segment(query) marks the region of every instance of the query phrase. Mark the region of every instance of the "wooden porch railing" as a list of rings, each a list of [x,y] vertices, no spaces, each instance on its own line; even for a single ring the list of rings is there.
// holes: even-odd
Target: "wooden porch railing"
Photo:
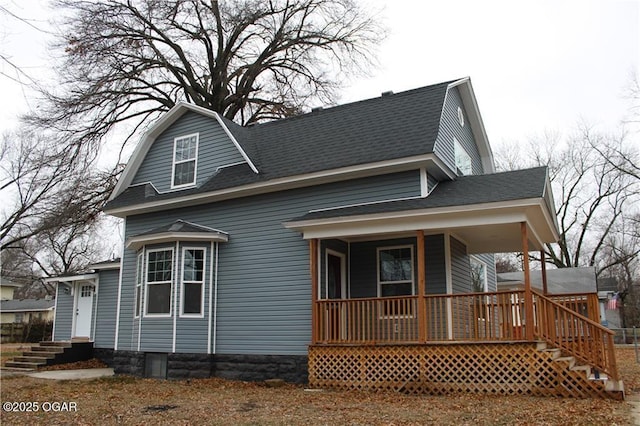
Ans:
[[[607,374],[614,380],[618,380],[618,372],[615,358],[613,337],[615,333],[597,322],[582,315],[566,306],[534,291],[535,329],[535,335],[540,339],[545,341],[584,362]]]
[[[363,345],[444,342],[478,342],[526,340],[528,324],[533,324],[533,338],[546,341],[616,379],[617,372],[613,350],[613,333],[598,323],[597,299],[590,295],[543,296],[537,292],[533,293],[533,320],[528,322],[525,313],[525,291],[498,292],[375,298],[318,300],[314,305],[314,344],[356,344]],[[424,311],[425,323],[418,322],[420,303]],[[593,320],[580,314],[585,311]]]
[[[548,295],[544,296],[596,322],[600,322],[599,303],[597,293],[574,293],[570,294]]]

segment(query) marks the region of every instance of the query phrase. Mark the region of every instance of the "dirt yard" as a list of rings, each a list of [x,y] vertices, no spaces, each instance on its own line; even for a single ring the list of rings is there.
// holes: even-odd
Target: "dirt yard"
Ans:
[[[30,412],[1,412],[0,422],[4,425],[57,424],[107,425],[116,424],[146,424],[297,425],[417,425],[421,424],[462,425],[631,425],[630,403],[610,400],[515,397],[498,397],[467,395],[449,397],[409,396],[392,393],[309,391],[299,386],[287,385],[277,388],[268,388],[261,384],[224,381],[220,379],[210,379],[183,381],[160,381],[123,376],[85,381],[53,381],[16,376],[1,378],[1,398],[3,405],[9,402],[38,403],[38,410]],[[636,364],[633,348],[618,348],[617,353],[619,366],[628,395],[640,395],[640,365]]]

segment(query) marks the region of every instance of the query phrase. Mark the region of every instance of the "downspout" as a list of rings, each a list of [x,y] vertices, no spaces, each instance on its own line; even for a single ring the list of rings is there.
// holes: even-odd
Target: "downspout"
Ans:
[[[210,256],[209,269],[210,267],[209,286],[208,308],[207,335],[207,354],[211,354],[212,350],[212,317],[213,289],[214,283],[213,285],[214,277],[213,278],[214,270],[214,246],[215,242],[211,241],[209,250]]]
[[[214,292],[214,301],[213,324],[213,344],[212,353],[216,355],[217,331],[217,312],[218,290],[218,273],[219,251],[219,243],[215,242],[215,261]]]

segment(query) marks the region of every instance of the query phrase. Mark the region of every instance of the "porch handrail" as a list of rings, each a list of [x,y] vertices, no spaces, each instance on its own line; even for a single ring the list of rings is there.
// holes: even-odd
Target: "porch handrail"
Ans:
[[[596,292],[592,292],[590,293],[574,293],[548,294],[544,295],[552,300],[565,306],[581,314],[594,321],[598,322],[600,318],[600,309],[598,296]]]
[[[590,319],[538,292],[533,290],[535,313],[535,327],[534,332],[537,337],[562,350],[579,360],[585,362],[618,381],[618,374],[614,350],[613,337],[615,333],[597,322]]]

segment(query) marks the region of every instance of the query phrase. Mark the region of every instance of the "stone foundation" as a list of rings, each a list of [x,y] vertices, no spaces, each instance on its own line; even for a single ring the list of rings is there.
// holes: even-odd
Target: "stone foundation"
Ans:
[[[269,379],[280,379],[292,383],[304,383],[308,382],[307,356],[301,355],[221,355],[174,353],[167,353],[167,379],[205,378],[214,376],[231,380],[252,381],[263,381]],[[111,349],[96,348],[93,355],[115,370],[115,374],[124,374],[138,376],[145,376],[145,353],[133,351],[115,351]]]

